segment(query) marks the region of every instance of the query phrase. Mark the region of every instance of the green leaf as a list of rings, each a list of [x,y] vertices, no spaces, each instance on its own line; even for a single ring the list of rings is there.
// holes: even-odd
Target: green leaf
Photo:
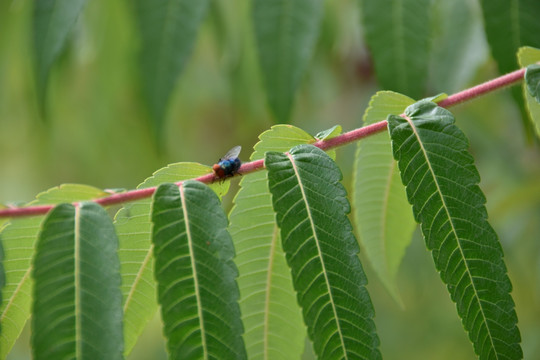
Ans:
[[[496,234],[488,222],[484,196],[478,185],[480,178],[472,157],[467,151],[468,142],[465,136],[454,124],[454,118],[448,110],[438,107],[434,103],[424,100],[408,107],[405,113],[408,119],[390,114],[388,120],[394,156],[398,162],[403,182],[416,219],[420,224],[428,248],[432,253],[435,265],[453,300],[456,304],[458,313],[480,359],[521,359],[523,355],[520,345],[520,335],[517,325],[517,318],[510,292],[512,288],[503,259],[503,251]]]
[[[412,233],[416,225],[401,180],[397,164],[392,155],[390,139],[388,132],[381,132],[358,142],[354,166],[353,189],[352,197],[354,213],[354,219],[360,240],[373,267],[382,282],[398,304],[402,305],[396,278],[399,266],[404,255],[406,247],[410,244]],[[413,99],[394,92],[378,92],[371,100],[368,108],[364,116],[364,126],[383,120],[389,114],[402,114],[406,107],[414,103]]]
[[[3,301],[0,308],[0,322],[2,326],[2,332],[0,338],[0,359],[5,358],[20,334],[30,314],[31,290],[32,282],[31,275],[31,261],[34,255],[34,250],[41,222],[45,216],[36,216],[27,218],[13,219],[3,230],[0,234],[5,253],[4,266],[6,277],[6,284],[3,290]],[[37,195],[36,200],[27,205],[56,204],[66,202],[94,199],[108,195],[101,190],[90,186],[67,184],[47,190]]]
[[[431,25],[431,33],[430,86],[434,92],[444,91],[451,93],[456,92],[464,88],[475,74],[478,67],[485,63],[488,53],[481,16],[480,7],[476,1],[464,0],[456,0],[450,1],[438,0],[433,3]]]
[[[151,1],[143,0],[136,0],[135,4],[138,24],[141,34],[142,49],[141,56],[141,70],[144,92],[152,117],[156,139],[161,139],[168,103],[178,78],[192,50],[198,30],[206,12],[209,2],[208,0],[155,0]]]
[[[293,281],[310,337],[313,341],[316,354],[322,359],[351,358],[381,359],[379,341],[373,320],[374,311],[365,285],[367,281],[357,254],[359,249],[347,216],[350,208],[344,187],[340,183],[341,173],[333,161],[321,150],[311,145],[298,145],[288,153],[267,152],[265,158],[273,204],[281,230],[282,242],[288,263],[292,271]]]
[[[119,240],[119,256],[121,264],[123,304],[124,308],[124,337],[125,341],[124,352],[125,357],[130,353],[142,331],[157,309],[156,288],[153,273],[153,262],[151,244],[151,199],[143,199],[128,204],[118,211],[115,217],[115,225]],[[136,188],[148,188],[167,182],[175,182],[194,178],[211,172],[210,167],[195,163],[175,163],[159,170]],[[210,187],[220,195],[227,193],[230,183],[226,181],[213,183]]]
[[[538,70],[532,72],[537,75],[531,76],[531,72],[527,69],[525,73],[525,80],[523,84],[523,90],[526,106],[533,125],[536,132],[536,136],[540,138],[540,84]],[[529,47],[521,47],[519,50],[517,55],[519,63],[521,67],[527,67],[531,65],[538,69],[538,65],[532,65],[540,62],[540,49]]]
[[[526,70],[525,75],[525,81],[528,92],[536,101],[540,103],[540,65],[535,64],[533,65],[529,65]]]
[[[120,270],[117,252],[118,241],[111,221],[106,211],[98,205],[92,202],[83,203],[77,208],[70,204],[59,205],[52,210],[44,221],[37,245],[32,274],[34,281],[32,321],[32,350],[34,359],[60,359],[65,358],[88,359],[121,359],[123,347],[122,328],[122,297],[120,289]]]
[[[278,122],[285,123],[289,121],[295,94],[303,74],[312,55],[316,40],[318,36],[323,9],[323,1],[319,0],[253,0],[253,19],[255,31],[255,38],[259,55],[259,60],[266,90],[269,106]]]
[[[0,236],[0,304],[2,304],[2,295],[3,289],[6,284],[6,276],[4,266],[4,261],[5,259],[3,247],[1,239],[1,233]],[[0,335],[2,332],[2,324],[0,321]],[[0,232],[1,230],[1,225],[0,227]]]
[[[378,1],[361,1],[365,39],[373,57],[377,78],[382,88],[399,92],[414,98],[419,98],[424,96],[429,56],[430,22],[430,0],[406,0],[400,1],[380,0]]]
[[[36,76],[38,97],[42,107],[44,106],[46,90],[47,80],[50,69],[64,47],[69,33],[73,27],[86,1],[84,0],[41,0],[34,1],[33,32],[33,42],[36,64]]]
[[[537,36],[540,31],[540,3],[536,0],[521,0],[517,1],[497,0],[482,0],[481,3],[487,39],[493,56],[498,65],[500,73],[506,73],[514,70],[519,66],[515,55],[520,47],[525,45],[537,47],[540,47],[540,37]]]
[[[158,295],[170,359],[247,359],[241,335],[243,331],[238,303],[239,292],[235,281],[237,270],[233,262],[234,250],[231,238],[226,230],[227,219],[223,211],[218,197],[204,184],[194,181],[187,181],[179,187],[174,184],[163,184],[155,192],[152,213],[153,230],[152,237],[155,262],[155,276],[158,283]]]
[[[2,295],[3,289],[6,283],[6,276],[4,266],[4,260],[5,260],[3,247],[2,242],[2,232],[5,227],[8,220],[7,218],[0,218],[0,304],[2,304]],[[7,207],[2,204],[0,204],[0,209],[6,209]],[[2,332],[2,324],[0,321],[0,335]]]
[[[503,74],[515,70],[518,66],[517,60],[515,55],[520,47],[526,45],[540,48],[540,20],[540,2],[536,0],[521,0],[517,1],[497,0],[481,0],[486,35],[493,57],[498,64],[499,72]],[[521,90],[517,87],[513,87],[511,90],[512,95],[519,107],[522,114],[522,119],[526,133],[529,134],[530,125]]]
[[[325,140],[330,139],[337,136],[337,135],[341,134],[342,130],[342,128],[340,125],[336,125],[326,130],[320,132],[315,135],[316,140]]]
[[[281,239],[275,220],[275,214],[272,208],[271,196],[267,186],[267,171],[259,171],[243,177],[240,182],[240,189],[234,200],[235,204],[230,214],[229,231],[233,239],[237,253],[235,260],[239,271],[238,283],[241,296],[240,305],[245,330],[244,339],[249,359],[300,359],[304,349],[304,340],[307,335],[293,287],[289,268],[286,263],[285,256],[281,246]],[[251,160],[263,159],[266,151],[286,151],[295,145],[314,142],[314,138],[299,128],[288,125],[277,125],[260,135],[260,142],[255,145]]]

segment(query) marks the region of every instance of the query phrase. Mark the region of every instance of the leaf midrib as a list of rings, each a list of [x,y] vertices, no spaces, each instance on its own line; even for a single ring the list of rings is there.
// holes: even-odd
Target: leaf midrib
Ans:
[[[414,124],[411,118],[406,115],[402,115],[409,124],[417,140],[421,150],[426,160],[429,171],[431,174],[443,206],[444,210],[447,215],[451,229],[454,234],[459,251],[464,263],[467,274],[470,280],[471,286],[474,292],[474,296],[477,302],[488,334],[492,349],[495,349],[495,345],[493,339],[484,310],[477,291],[473,276],[471,274],[467,259],[464,254],[456,229],[454,225],[452,216],[450,214],[449,210],[434,172],[426,150]],[[498,358],[498,353],[494,351],[495,356]]]
[[[194,254],[193,243],[193,239],[190,228],[189,223],[188,211],[186,206],[184,186],[183,183],[179,186],[179,192],[182,206],[182,210],[184,218],[187,240],[193,275],[194,287],[195,295],[197,304],[197,308],[200,330],[201,328],[201,346],[203,350],[203,358],[208,359],[207,347],[204,322],[202,308],[201,295],[199,291],[199,287],[198,274],[196,264],[196,260]]]
[[[317,247],[318,255],[323,269],[323,273],[325,281],[326,288],[329,295],[331,307],[334,314],[333,319],[335,319],[336,326],[339,336],[343,353],[344,359],[348,359],[348,355],[345,348],[344,338],[339,321],[337,321],[338,317],[336,306],[334,302],[330,285],[324,261],[322,254],[316,229],[311,212],[310,208],[301,178],[299,174],[298,169],[294,160],[291,154],[287,152],[286,154],[290,161],[293,169],[298,180],[298,185],[300,189],[304,203],[306,204],[306,209],[308,216],[313,235],[313,238]]]
[[[80,205],[75,207],[74,236],[74,270],[75,304],[75,327],[76,349],[76,359],[82,359],[83,357],[82,347],[83,341],[81,334],[82,326],[82,317],[81,294],[82,291],[81,286],[81,246],[80,242],[81,242],[80,226],[81,214]]]
[[[169,68],[167,64],[169,49],[167,46],[172,35],[173,39],[174,37],[174,27],[175,22],[172,20],[173,14],[176,14],[176,5],[174,1],[170,1],[167,5],[167,10],[165,14],[165,18],[159,32],[161,36],[160,35],[159,43],[158,58],[157,62],[158,64],[157,69],[158,73],[156,77],[156,83],[161,84],[166,83],[167,77],[172,75],[169,72]]]

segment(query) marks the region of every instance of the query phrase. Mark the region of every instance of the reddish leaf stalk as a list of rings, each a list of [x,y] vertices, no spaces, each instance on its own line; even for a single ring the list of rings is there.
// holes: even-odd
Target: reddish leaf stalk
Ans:
[[[489,92],[514,84],[524,78],[525,68],[523,68],[484,83],[449,96],[437,104],[442,107],[449,107],[477,97]],[[382,121],[360,128],[348,132],[327,140],[319,140],[313,144],[323,150],[326,150],[346,144],[385,130],[387,127],[387,120]],[[108,206],[151,197],[158,187],[150,187],[152,188],[139,189],[112,195],[94,200],[97,203],[103,206]],[[56,205],[42,205],[28,207],[0,209],[0,218],[11,217],[18,217],[43,215],[49,212]],[[243,164],[237,173],[241,174],[245,174],[260,170],[264,168],[264,160],[261,159]],[[200,177],[193,179],[207,184],[217,180],[213,173],[209,173]],[[175,183],[179,186],[183,181]]]

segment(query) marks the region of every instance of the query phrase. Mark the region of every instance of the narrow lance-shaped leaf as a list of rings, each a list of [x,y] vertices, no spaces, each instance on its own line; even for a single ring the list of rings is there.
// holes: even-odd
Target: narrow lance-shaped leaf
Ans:
[[[399,165],[403,182],[416,219],[421,225],[428,249],[432,251],[435,265],[453,300],[456,304],[458,313],[480,359],[521,359],[520,335],[517,325],[517,318],[510,292],[512,288],[503,259],[503,251],[496,234],[488,222],[484,196],[478,185],[480,177],[467,150],[468,142],[465,136],[454,124],[454,118],[450,112],[429,101],[424,100],[406,108],[406,118],[393,115],[387,117],[394,155]]]
[[[268,170],[269,185],[287,260],[292,271],[293,281],[310,337],[313,341],[316,354],[322,359],[350,358],[377,359],[382,357],[378,349],[379,341],[373,320],[374,312],[369,295],[365,287],[367,281],[358,256],[359,248],[346,215],[350,210],[345,191],[340,182],[342,174],[333,161],[320,149],[311,145],[299,145],[288,153],[266,152],[265,164]]]
[[[240,304],[245,331],[244,339],[249,360],[266,359],[295,360],[300,359],[304,350],[307,333],[293,287],[291,276],[281,245],[281,240],[272,205],[271,196],[267,186],[267,171],[260,171],[242,177],[239,191],[234,199],[235,204],[230,214],[229,231],[233,239],[237,254],[235,259],[239,272],[238,283],[241,295]],[[296,145],[316,141],[312,136],[300,129],[289,125],[277,125],[260,135],[260,141],[255,145],[251,160],[263,159],[266,151],[285,151]]]
[[[405,249],[410,243],[416,224],[401,181],[397,164],[392,155],[390,139],[387,132],[382,132],[361,140],[358,144],[354,165],[353,192],[353,199],[354,219],[359,237],[367,256],[375,271],[396,302],[402,304],[396,278],[399,266],[405,253]],[[407,106],[414,103],[413,99],[397,93],[384,91],[373,96],[364,116],[364,126],[383,120],[388,114],[401,114]]]
[[[141,72],[143,81],[144,91],[153,120],[155,135],[158,139],[162,136],[162,130],[167,108],[171,94],[174,88],[179,75],[191,52],[196,38],[197,32],[209,4],[209,0],[154,0],[150,1],[144,0],[136,0],[135,2],[138,25],[141,32],[142,49],[141,54]]]
[[[112,222],[105,210],[95,203],[87,202],[76,208],[70,204],[62,204],[53,209],[43,223],[37,246],[33,272],[34,282],[32,328],[32,350],[35,359],[61,359],[65,358],[88,359],[121,359],[123,348],[122,323],[122,297],[120,289],[120,268],[117,253],[118,242]]]
[[[540,3],[536,0],[520,0],[516,1],[498,0],[481,0],[481,4],[487,40],[491,48],[492,55],[497,63],[501,73],[513,71],[518,65],[515,55],[520,46],[529,46],[540,47],[540,38],[537,36],[540,31]]]
[[[431,48],[430,71],[430,87],[433,92],[444,92],[452,93],[464,89],[475,74],[478,67],[485,63],[488,56],[488,52],[482,20],[480,7],[477,1],[463,0],[448,1],[444,0],[435,0],[431,9],[430,44]]]
[[[125,357],[129,354],[146,325],[157,310],[156,289],[153,273],[153,265],[151,235],[151,199],[142,199],[126,205],[115,215],[115,225],[119,240],[119,256],[121,264],[124,321]],[[194,178],[206,174],[212,170],[208,167],[197,163],[174,163],[157,171],[136,188],[147,188],[167,182],[174,182]],[[223,194],[227,192],[229,185],[229,181],[212,183],[211,188],[219,194]]]
[[[42,106],[45,100],[45,96],[47,80],[50,69],[60,53],[65,44],[68,35],[75,23],[86,1],[84,0],[38,0],[33,2],[34,6],[33,28],[34,48],[36,63],[36,74],[38,95]]]
[[[158,295],[170,359],[245,359],[246,355],[243,341],[241,335],[243,331],[238,303],[238,288],[235,281],[237,270],[233,262],[234,250],[231,238],[226,230],[227,220],[217,196],[204,184],[194,181],[187,181],[179,187],[173,184],[163,184],[155,192],[152,211],[155,276],[158,283]]]
[[[277,121],[283,123],[288,122],[293,104],[294,96],[304,72],[312,55],[314,46],[319,33],[320,22],[323,10],[323,1],[319,0],[253,0],[253,20],[260,63],[269,105]]]
[[[0,359],[5,358],[22,331],[30,315],[32,278],[31,273],[31,263],[34,256],[35,245],[44,216],[14,219],[1,230],[0,237],[5,253],[4,267],[6,275],[6,284],[3,290],[3,301],[0,307],[0,323],[2,323],[2,333],[0,337]],[[102,190],[89,186],[70,184],[65,184],[48,190],[37,195],[36,200],[27,205],[56,204],[73,201],[88,200],[108,195]]]
[[[540,47],[540,20],[540,1],[536,0],[518,0],[514,1],[502,0],[481,0],[482,11],[486,35],[493,57],[497,63],[500,73],[506,73],[514,70],[518,67],[518,63],[516,59],[516,54],[519,48],[526,45],[536,47]],[[518,105],[522,115],[522,119],[527,135],[530,129],[528,115],[526,111],[522,93],[518,86],[511,89],[512,96]]]
[[[384,89],[396,91],[417,99],[423,95],[428,72],[429,46],[429,28],[430,0],[404,0],[400,1],[384,0],[376,1],[361,1],[366,41],[372,54],[378,80]]]

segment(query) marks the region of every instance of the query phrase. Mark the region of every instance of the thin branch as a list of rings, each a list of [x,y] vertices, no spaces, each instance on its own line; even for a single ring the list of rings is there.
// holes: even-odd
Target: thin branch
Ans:
[[[442,107],[450,107],[493,91],[516,83],[524,78],[525,68],[523,68],[484,83],[449,96],[437,104]],[[387,120],[382,121],[360,128],[348,132],[327,140],[320,140],[312,144],[322,149],[326,150],[353,142],[376,133],[383,131],[387,128]],[[152,196],[157,187],[149,187],[151,188],[139,189],[115,194],[94,200],[97,203],[103,206],[108,206],[133,201]],[[4,209],[0,209],[0,218],[11,217],[20,217],[41,215],[45,214],[52,209],[56,205],[40,205],[42,206],[16,207]],[[262,159],[251,162],[245,163],[239,168],[238,174],[245,174],[260,170],[264,168],[264,162]],[[194,179],[195,180],[208,184],[217,180],[213,173],[210,173]],[[175,183],[179,186],[183,181]]]
[[[442,107],[449,107],[477,97],[489,92],[503,88],[507,86],[512,85],[524,78],[526,68],[523,68],[507,74],[473,87],[454,94],[439,102],[438,105]]]

